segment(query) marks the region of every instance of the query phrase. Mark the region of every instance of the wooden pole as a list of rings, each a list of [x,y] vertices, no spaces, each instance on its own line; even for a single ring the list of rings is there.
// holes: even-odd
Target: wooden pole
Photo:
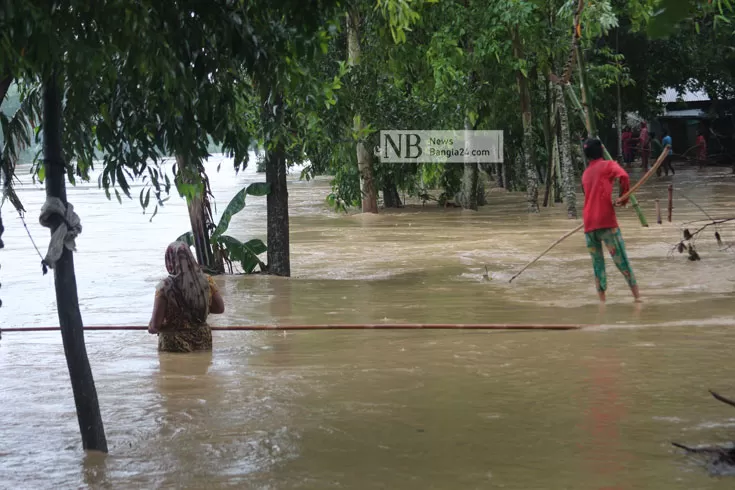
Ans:
[[[657,224],[661,225],[662,223],[662,218],[661,214],[660,203],[659,199],[656,199],[655,202],[657,218]]]
[[[664,150],[655,163],[647,173],[633,186],[622,196],[615,202],[620,202],[630,198],[655,172],[663,162],[665,158],[665,154],[670,145],[667,145]],[[553,243],[543,252],[525,266],[508,281],[510,283],[529,267],[541,258],[553,248],[567,238],[578,231],[583,228],[584,224],[580,224],[578,227],[568,232]],[[670,194],[671,192],[671,185],[670,187]]]
[[[563,324],[410,324],[337,324],[293,325],[260,325],[217,327],[210,327],[212,331],[286,331],[309,330],[404,330],[427,329],[455,330],[459,329],[468,330],[574,330],[592,326],[593,325]],[[148,331],[148,326],[91,326],[83,328],[86,330],[105,331],[119,330]],[[3,329],[4,333],[59,331],[57,327],[16,327]]]
[[[54,280],[58,314],[62,339],[73,392],[84,450],[108,451],[96,390],[84,340],[82,317],[80,312],[72,251],[64,246],[62,255],[54,266]],[[43,148],[46,171],[46,194],[48,198],[59,198],[65,206],[67,202],[65,186],[66,170],[62,152],[62,90],[60,77],[52,73],[43,85]],[[61,223],[60,216],[52,228],[52,233]]]
[[[671,223],[672,221],[673,199],[673,185],[669,183],[668,190],[668,222]]]

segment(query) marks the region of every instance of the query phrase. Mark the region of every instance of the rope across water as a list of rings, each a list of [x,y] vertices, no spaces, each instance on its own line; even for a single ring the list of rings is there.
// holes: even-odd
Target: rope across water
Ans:
[[[209,328],[214,331],[278,331],[311,330],[415,330],[419,329],[442,330],[577,330],[594,325],[564,324],[413,324],[409,323],[403,324],[326,324],[304,325],[256,325],[223,327],[213,326]],[[147,331],[148,326],[88,326],[83,329],[87,331],[120,330],[138,330]],[[58,331],[59,327],[14,327],[1,329],[3,333],[54,331]]]

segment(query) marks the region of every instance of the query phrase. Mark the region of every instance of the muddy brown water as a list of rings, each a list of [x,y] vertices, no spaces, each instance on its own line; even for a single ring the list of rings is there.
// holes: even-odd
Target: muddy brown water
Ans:
[[[567,220],[562,206],[544,210],[541,216],[526,216],[523,196],[491,191],[488,205],[478,212],[411,207],[371,216],[335,214],[325,207],[328,179],[300,182],[294,173],[289,184],[294,278],[220,277],[228,312],[211,318],[212,325],[390,322],[582,323],[600,325],[580,331],[548,332],[406,331],[216,332],[213,354],[175,356],[156,353],[156,338],[143,332],[89,332],[85,334],[110,446],[109,456],[83,454],[59,333],[6,333],[0,341],[0,488],[91,488],[608,489],[732,489],[733,478],[716,478],[669,445],[672,440],[694,445],[735,441],[735,410],[710,398],[707,388],[734,396],[733,252],[719,250],[711,233],[699,240],[700,262],[690,262],[682,255],[668,256],[683,222],[703,217],[682,195],[689,196],[713,216],[735,215],[735,180],[723,170],[677,172],[674,223],[655,224],[654,199],[661,199],[665,219],[666,187],[671,179],[656,180],[638,194],[651,226],[642,229],[631,209],[619,211],[622,230],[646,303],[635,309],[621,277],[608,261],[609,303],[603,312],[596,302],[591,268],[581,234],[573,236],[509,285],[511,274],[577,223]],[[82,312],[86,325],[145,325],[149,319],[153,288],[165,272],[163,254],[166,245],[188,228],[185,205],[173,197],[151,222],[134,201],[107,201],[94,182],[68,190],[84,226],[75,257]],[[6,249],[0,252],[0,326],[57,326],[52,275],[41,275],[40,262],[20,222],[4,207]],[[265,199],[249,197],[245,210],[233,219],[230,234],[239,238],[265,237]],[[237,176],[225,165],[212,178],[219,211],[244,184],[263,178],[250,169]],[[48,233],[36,223],[44,192],[27,181],[21,192],[31,233],[43,252]],[[722,228],[723,240],[735,242],[735,228]],[[487,266],[491,281],[481,280]]]

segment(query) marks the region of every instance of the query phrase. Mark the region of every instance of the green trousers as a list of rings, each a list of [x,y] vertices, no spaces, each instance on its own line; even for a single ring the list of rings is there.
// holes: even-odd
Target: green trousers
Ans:
[[[585,234],[587,246],[592,258],[596,286],[597,292],[604,292],[607,288],[607,281],[603,249],[603,243],[611,256],[613,261],[624,277],[627,283],[631,288],[637,284],[636,280],[627,256],[623,239],[619,228],[614,228],[610,229],[599,229]]]

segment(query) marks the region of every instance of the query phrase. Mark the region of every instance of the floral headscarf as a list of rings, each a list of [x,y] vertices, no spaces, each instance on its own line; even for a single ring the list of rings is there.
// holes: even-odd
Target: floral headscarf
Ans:
[[[183,316],[196,324],[204,323],[209,313],[209,284],[207,278],[202,272],[188,245],[183,242],[173,242],[168,246],[165,256],[165,261],[169,276],[160,283],[159,289],[168,302],[172,302],[177,305]]]

